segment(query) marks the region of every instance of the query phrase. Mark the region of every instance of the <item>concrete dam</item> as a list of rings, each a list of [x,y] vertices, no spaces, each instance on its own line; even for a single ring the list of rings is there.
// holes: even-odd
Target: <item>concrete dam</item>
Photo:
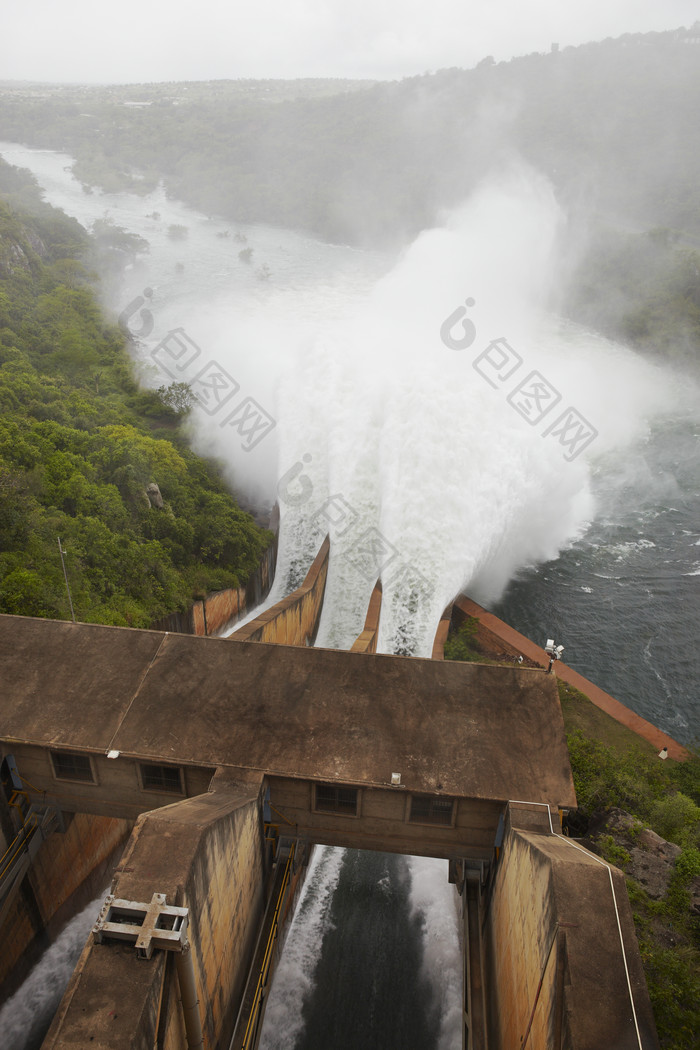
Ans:
[[[79,1047],[241,1050],[256,1047],[274,965],[312,847],[321,844],[444,858],[459,898],[463,929],[463,1047],[467,1050],[652,1050],[658,1043],[623,874],[562,833],[562,821],[576,801],[555,677],[528,652],[530,666],[445,662],[441,658],[451,610],[440,621],[432,660],[376,654],[382,592],[376,585],[363,630],[350,651],[313,648],[328,569],[329,543],[326,539],[301,588],[226,638],[0,616],[2,794],[0,808],[3,859],[0,868],[0,980],[8,982],[83,884],[120,854],[113,881],[42,1047],[57,1050]]]

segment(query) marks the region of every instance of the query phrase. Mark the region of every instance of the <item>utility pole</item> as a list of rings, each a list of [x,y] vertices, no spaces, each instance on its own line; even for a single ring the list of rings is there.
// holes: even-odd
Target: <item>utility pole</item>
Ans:
[[[63,571],[68,597],[71,612],[72,622],[75,623],[76,621],[68,578],[65,564],[64,555],[66,553],[62,547],[60,537],[59,535],[58,540],[58,545]]]

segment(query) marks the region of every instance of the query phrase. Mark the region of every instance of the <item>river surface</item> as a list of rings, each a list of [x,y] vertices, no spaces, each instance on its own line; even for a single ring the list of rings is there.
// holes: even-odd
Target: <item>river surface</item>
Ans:
[[[327,531],[333,547],[318,645],[347,648],[360,632],[375,579],[381,574],[384,587],[380,650],[428,656],[439,614],[462,589],[537,642],[553,636],[572,666],[684,743],[697,738],[699,725],[700,547],[700,404],[697,387],[608,340],[543,313],[539,306],[553,277],[561,216],[545,183],[530,173],[484,189],[435,230],[425,232],[397,258],[321,243],[294,231],[222,223],[165,196],[85,193],[71,175],[69,156],[0,143],[4,159],[33,170],[48,199],[87,226],[104,217],[147,239],[150,249],[130,266],[121,284],[105,286],[105,305],[134,334],[136,363],[147,386],[186,380],[199,400],[191,420],[193,446],[223,459],[233,488],[258,509],[280,504],[281,522],[278,569],[270,603],[299,585]],[[370,1046],[454,1050],[461,1045],[459,949],[453,898],[442,862],[324,849],[316,853],[269,1002],[264,1050]],[[184,238],[173,240],[173,225],[186,227]]]

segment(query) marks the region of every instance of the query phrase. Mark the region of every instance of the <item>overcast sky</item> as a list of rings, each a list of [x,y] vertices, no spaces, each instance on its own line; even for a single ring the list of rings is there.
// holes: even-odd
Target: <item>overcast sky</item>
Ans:
[[[698,3],[687,0],[580,0],[576,5],[558,0],[357,0],[246,0],[123,0],[112,5],[99,0],[37,0],[14,3],[4,3],[0,44],[0,79],[76,82],[131,82],[233,78],[335,77],[392,79],[452,66],[470,68],[488,54],[499,60],[536,51],[548,51],[555,40],[563,47],[631,32],[662,30],[692,24],[700,14]]]

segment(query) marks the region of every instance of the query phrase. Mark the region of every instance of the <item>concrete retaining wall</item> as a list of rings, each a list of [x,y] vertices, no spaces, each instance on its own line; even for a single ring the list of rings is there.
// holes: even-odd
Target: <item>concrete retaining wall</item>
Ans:
[[[507,828],[486,913],[485,928],[485,953],[490,1050],[510,1050],[514,1047],[548,1050],[601,1050],[602,1046],[623,1050],[658,1050],[658,1042],[623,874],[564,837],[549,833],[521,815],[511,821],[522,826]]]
[[[548,665],[548,657],[540,647],[530,643],[533,648],[525,654],[502,622],[462,594],[453,603],[451,613],[451,627],[459,628],[470,617],[476,618],[478,622],[475,641],[479,651],[489,658],[505,662],[516,661],[521,655],[523,658],[523,666],[534,668]],[[498,628],[502,623],[503,631]],[[542,660],[538,659],[541,652]]]
[[[0,987],[0,1002],[9,997],[21,981],[20,976],[15,969],[25,953],[36,939],[42,933],[36,912],[25,898],[24,893],[19,893],[0,930],[0,940],[2,947],[0,962],[0,976],[3,983]],[[22,971],[25,976],[33,962],[28,961],[27,965],[22,967]],[[15,978],[11,986],[4,986],[4,982],[10,977]],[[42,940],[42,946],[47,946],[47,937]]]
[[[377,647],[382,598],[382,586],[381,581],[377,581],[369,602],[367,614],[363,630],[354,643],[350,651],[376,654]]]
[[[437,627],[432,649],[431,658],[435,660],[444,660],[444,646],[448,636],[451,623],[453,605],[451,603],[444,611]]]
[[[83,883],[92,877],[91,886],[103,877],[116,850],[125,840],[132,825],[126,820],[80,814],[72,816],[65,814],[68,825],[64,834],[54,833],[42,844],[0,929],[0,987],[11,976],[14,985],[35,961],[37,952],[43,949],[51,938],[52,931],[68,919],[85,898],[84,893],[75,907],[71,903]],[[12,991],[9,985],[0,998]]]
[[[330,540],[326,537],[302,585],[291,594],[231,635],[233,641],[258,641],[297,646],[312,645],[316,635],[321,613],[328,570]]]
[[[511,833],[505,844],[488,916],[490,951],[487,955],[490,995],[486,1000],[491,1003],[490,1033],[495,1039],[495,1047],[507,1050],[522,1045],[534,1006],[534,1015],[529,1038],[531,1047],[544,1048],[554,1046],[556,953],[551,960],[552,945],[557,933],[557,922],[551,865],[547,855],[516,834]],[[540,979],[542,983],[538,1001],[536,997]]]
[[[128,836],[132,826],[128,820],[92,816],[87,814],[75,814],[71,819],[64,834],[54,834],[41,847],[32,864],[28,877],[43,918],[46,923],[52,918],[61,902],[76,890]]]
[[[235,784],[224,775],[215,777],[213,792],[144,814],[137,823],[115,877],[112,893],[118,897],[148,904],[154,893],[165,893],[168,903],[189,908],[188,930],[201,1022],[206,1050],[228,1046],[253,951],[263,907],[264,857],[261,805],[261,783]],[[111,941],[95,944],[88,941],[45,1042],[44,1050],[93,1045],[116,1050],[141,1047],[151,1050],[159,1037],[165,1050],[184,1050],[186,1042],[172,952],[155,951],[150,960],[138,959],[133,945]]]
[[[543,649],[464,595],[460,595],[454,602],[452,622],[458,625],[468,616],[475,616],[479,621],[477,640],[482,650],[498,659],[510,659],[522,654],[523,666],[548,667],[549,657]],[[670,758],[680,761],[687,760],[691,756],[686,748],[594,684],[561,661],[555,664],[556,676],[580,691],[596,706],[659,750],[666,746]]]
[[[172,614],[153,623],[152,629],[157,630],[191,634],[202,636],[218,634],[244,616],[248,610],[261,603],[269,592],[274,578],[277,550],[277,537],[265,552],[259,565],[244,587],[227,589],[209,594],[204,600],[197,601],[185,612]]]

